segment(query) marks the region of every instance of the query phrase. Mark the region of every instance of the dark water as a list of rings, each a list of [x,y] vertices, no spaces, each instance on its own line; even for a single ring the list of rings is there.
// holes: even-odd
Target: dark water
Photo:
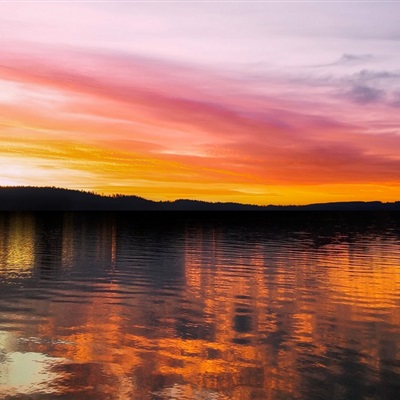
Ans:
[[[0,399],[154,399],[210,399],[214,400],[287,399],[398,399],[400,395],[400,214],[234,214],[219,218],[214,215],[165,215],[56,213],[52,214],[0,213]]]

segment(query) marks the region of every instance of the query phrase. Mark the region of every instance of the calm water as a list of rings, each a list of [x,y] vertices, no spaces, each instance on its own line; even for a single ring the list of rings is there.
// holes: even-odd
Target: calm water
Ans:
[[[299,214],[233,215],[218,219],[209,215],[164,215],[56,213],[52,214],[0,213],[0,399],[154,399],[211,399],[215,400],[288,399],[398,399],[400,391],[400,215],[391,214]]]

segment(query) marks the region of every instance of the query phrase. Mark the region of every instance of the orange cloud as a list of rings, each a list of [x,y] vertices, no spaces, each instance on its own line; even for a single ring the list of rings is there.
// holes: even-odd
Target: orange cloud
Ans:
[[[59,185],[59,177],[65,172],[65,186],[110,192],[134,193],[157,199],[171,199],[179,197],[268,203],[272,202],[291,203],[319,201],[321,196],[315,186],[325,185],[325,200],[338,200],[333,186],[348,187],[347,194],[340,194],[340,200],[366,199],[377,194],[377,186],[400,185],[400,158],[396,149],[400,148],[400,138],[393,125],[384,121],[395,115],[393,108],[382,105],[360,105],[322,93],[311,85],[304,101],[301,97],[289,98],[286,94],[290,86],[294,92],[304,90],[304,84],[271,81],[271,93],[259,95],[251,82],[228,79],[204,70],[138,58],[101,54],[88,55],[75,52],[64,52],[50,57],[38,49],[23,57],[12,51],[5,52],[0,68],[0,78],[10,95],[8,99],[1,98],[1,154],[12,158],[12,162],[25,178],[9,172],[0,183],[37,184],[49,179],[47,183]],[[354,188],[363,185],[370,190],[355,197]],[[400,189],[387,197],[383,196],[373,199],[392,200],[399,196]],[[36,177],[30,176],[27,160],[31,160],[29,166],[35,165]],[[347,106],[348,112],[343,120],[339,116]],[[371,120],[376,129],[371,133]]]

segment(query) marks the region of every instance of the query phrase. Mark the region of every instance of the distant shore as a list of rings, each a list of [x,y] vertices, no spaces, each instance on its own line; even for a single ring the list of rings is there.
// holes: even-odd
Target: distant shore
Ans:
[[[291,205],[287,206],[273,205],[267,205],[263,206],[247,204],[218,202],[214,203],[194,200],[154,201],[131,195],[124,195],[104,196],[90,192],[50,187],[0,187],[0,211],[115,211],[233,211],[400,211],[400,201],[385,203],[379,201],[367,202],[358,201],[323,203],[304,205]]]

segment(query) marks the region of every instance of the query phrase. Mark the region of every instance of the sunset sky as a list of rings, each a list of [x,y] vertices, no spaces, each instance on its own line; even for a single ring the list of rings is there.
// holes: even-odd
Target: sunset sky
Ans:
[[[302,2],[202,1],[92,2],[20,1],[0,2],[0,185],[53,186],[94,191],[106,194],[134,194],[156,200],[170,200],[181,198],[261,204],[300,204],[333,201],[365,200],[400,201],[400,2]]]

